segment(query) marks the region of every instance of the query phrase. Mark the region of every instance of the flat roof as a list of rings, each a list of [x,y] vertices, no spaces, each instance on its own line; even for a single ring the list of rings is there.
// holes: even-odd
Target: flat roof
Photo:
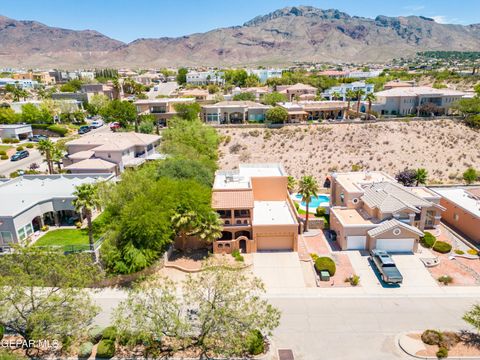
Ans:
[[[0,129],[16,129],[20,128],[27,127],[31,129],[31,125],[29,124],[0,124]]]
[[[287,201],[254,201],[253,220],[253,225],[292,225],[296,224],[295,220],[291,212]]]
[[[0,184],[0,216],[14,216],[40,203],[51,200],[55,198],[73,198],[73,194],[75,190],[76,186],[86,183],[93,183],[99,180],[108,180],[112,175],[110,174],[64,174],[60,175],[25,175]]]
[[[364,192],[360,185],[364,184],[368,184],[376,182],[386,182],[384,181],[397,182],[394,178],[387,174],[383,172],[379,171],[362,171],[358,172],[333,173],[332,176],[334,178],[347,190],[353,192]]]
[[[448,200],[471,213],[475,216],[480,218],[480,197],[475,197],[474,194],[470,193],[468,188],[436,188],[432,190],[434,191],[443,197]]]
[[[161,139],[161,137],[157,135],[129,132],[97,132],[95,133],[86,135],[77,139],[67,142],[66,145],[68,147],[72,145],[91,145],[91,150],[96,151],[109,151],[124,150],[136,146],[145,146],[153,143]]]
[[[439,195],[433,192],[427,188],[423,187],[409,187],[409,190],[413,192],[414,194],[423,198],[439,198]]]
[[[268,177],[287,176],[282,165],[278,163],[260,163],[258,164],[240,164],[238,170],[221,170],[216,172],[214,184],[214,189],[247,189],[251,188],[251,177]]]
[[[392,97],[403,96],[407,97],[426,96],[462,96],[466,93],[450,89],[436,89],[431,87],[423,86],[417,87],[399,87],[377,92],[376,95],[382,97]]]
[[[365,211],[361,209],[347,208],[340,208],[334,207],[330,209],[335,214],[342,224],[347,225],[372,225],[376,224],[369,216]]]

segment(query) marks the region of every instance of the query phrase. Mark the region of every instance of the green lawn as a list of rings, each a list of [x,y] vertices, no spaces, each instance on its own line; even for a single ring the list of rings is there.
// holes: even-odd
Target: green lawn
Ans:
[[[8,151],[11,147],[10,145],[0,145],[0,151]]]
[[[35,242],[34,246],[58,246],[81,245],[89,245],[88,236],[88,229],[57,229],[50,231],[40,238]]]

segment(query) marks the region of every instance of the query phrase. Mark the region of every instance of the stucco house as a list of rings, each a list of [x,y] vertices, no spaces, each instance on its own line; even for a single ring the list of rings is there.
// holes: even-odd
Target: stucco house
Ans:
[[[289,196],[287,188],[288,178],[281,164],[240,164],[238,170],[231,170],[217,171],[215,178],[212,195],[212,206],[218,213],[223,222],[222,237],[213,243],[213,253],[229,253],[236,249],[246,253],[261,251],[297,251],[300,227],[294,205]]]
[[[280,85],[276,87],[276,91],[283,94],[287,96],[288,101],[301,100],[314,100],[317,95],[317,88],[307,84],[298,83],[294,85]]]
[[[158,155],[155,149],[160,143],[161,136],[131,132],[122,133],[99,132],[90,134],[66,143],[67,151],[67,155],[63,160],[64,168],[71,173],[114,173],[118,175],[121,172],[127,167],[133,167],[141,164],[147,160],[152,159],[157,159]]]
[[[423,230],[436,228],[440,224],[441,212],[446,209],[440,204],[440,196],[424,187],[404,187],[389,175],[379,171],[365,172],[333,173],[331,177],[331,192],[330,229],[336,232],[338,243],[343,250],[357,250],[380,249],[393,252],[417,252],[419,240],[423,235]]]
[[[202,106],[201,116],[204,122],[214,124],[226,124],[245,123],[249,121],[257,121],[261,122],[265,121],[266,112],[271,106],[266,105],[250,101],[224,101],[214,104]]]
[[[146,115],[151,114],[155,117],[159,124],[166,125],[168,120],[177,114],[175,110],[175,104],[190,104],[195,102],[195,97],[190,97],[188,98],[168,98],[150,99],[146,99],[138,100],[133,103],[136,107],[138,115]]]
[[[301,101],[295,102],[279,103],[278,105],[286,109],[288,113],[288,122],[293,123],[311,120],[340,120],[345,119],[346,112],[348,107],[348,103],[343,101]]]
[[[72,204],[73,196],[76,186],[87,183],[92,183],[100,181],[107,181],[112,178],[112,174],[95,174],[73,175],[63,174],[61,175],[27,175],[6,181],[0,183],[0,229],[0,246],[10,246],[17,243],[24,244],[26,240],[44,225],[58,226],[62,225],[73,225],[73,221],[81,218],[81,215],[76,212]]]
[[[478,245],[480,245],[480,187],[450,187],[448,188],[432,188],[430,189],[441,196],[440,204],[446,209],[442,215],[442,220],[458,231],[468,237]]]

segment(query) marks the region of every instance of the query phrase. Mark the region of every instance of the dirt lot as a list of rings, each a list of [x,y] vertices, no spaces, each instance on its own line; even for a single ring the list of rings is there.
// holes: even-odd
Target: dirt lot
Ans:
[[[225,169],[232,169],[242,162],[282,162],[288,174],[298,178],[304,175],[313,175],[323,182],[326,175],[333,171],[351,171],[353,167],[357,169],[376,170],[383,170],[393,175],[407,167],[414,168],[424,167],[429,171],[429,183],[440,182],[460,182],[463,171],[470,166],[480,169],[480,133],[451,120],[437,120],[433,121],[420,121],[365,124],[328,124],[317,126],[287,126],[281,129],[223,128],[218,132],[225,137],[220,147],[221,153],[220,168]]]

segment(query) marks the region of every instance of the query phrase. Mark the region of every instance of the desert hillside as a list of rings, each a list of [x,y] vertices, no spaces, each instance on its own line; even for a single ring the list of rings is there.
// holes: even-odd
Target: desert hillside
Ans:
[[[413,168],[422,167],[428,169],[430,182],[459,182],[464,170],[470,166],[480,169],[480,133],[452,120],[438,120],[425,122],[412,121],[369,124],[329,124],[317,126],[288,126],[281,129],[223,128],[218,132],[225,137],[220,148],[221,152],[220,167],[227,169],[235,168],[240,162],[282,162],[288,174],[298,178],[303,175],[313,175],[323,182],[328,173],[334,171],[351,171],[352,167],[373,170],[383,170],[393,175],[406,167]]]

